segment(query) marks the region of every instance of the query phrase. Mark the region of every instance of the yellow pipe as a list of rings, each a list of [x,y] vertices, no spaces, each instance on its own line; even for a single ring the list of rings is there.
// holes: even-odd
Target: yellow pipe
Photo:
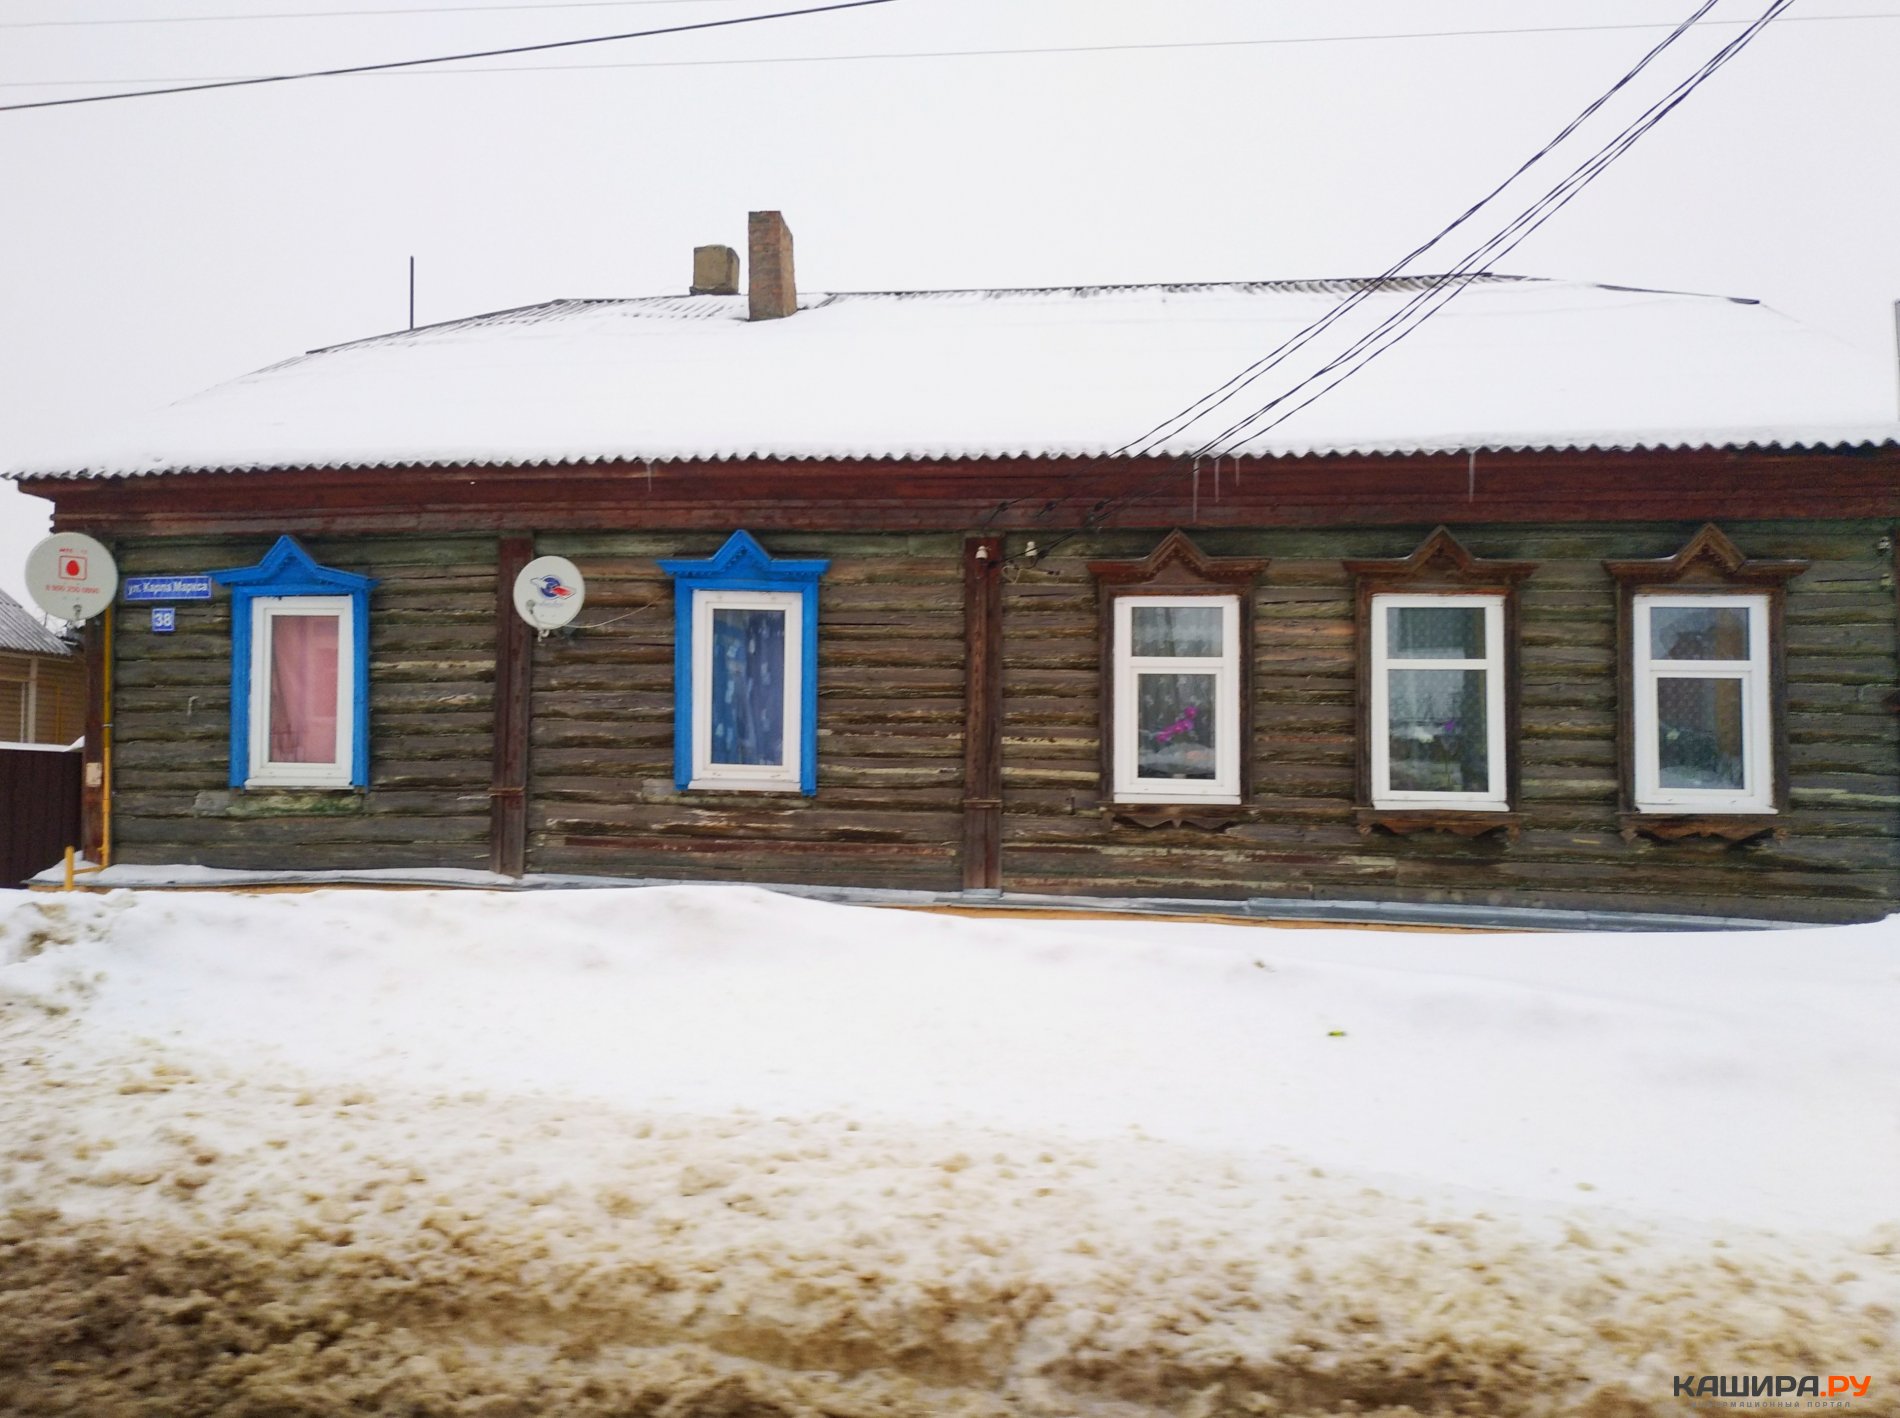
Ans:
[[[113,781],[112,758],[113,714],[112,701],[114,608],[109,604],[104,611],[103,628],[104,639],[103,670],[102,756],[101,847],[99,864],[101,868],[110,867],[112,851],[112,803]]]
[[[76,849],[68,847],[65,854],[63,890],[74,891],[76,876],[104,871],[111,863],[112,760],[112,711],[113,607],[107,606],[101,628],[104,641],[102,658],[101,789],[101,843],[98,864],[85,867],[76,866]]]

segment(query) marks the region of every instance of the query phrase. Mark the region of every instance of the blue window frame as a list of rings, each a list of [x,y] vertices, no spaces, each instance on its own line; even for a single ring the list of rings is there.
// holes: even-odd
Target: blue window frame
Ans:
[[[362,788],[368,784],[368,601],[374,579],[317,565],[293,538],[283,535],[256,565],[210,572],[212,579],[230,590],[232,602],[232,667],[229,783],[233,787]]]
[[[675,582],[675,783],[679,790],[816,792],[818,590],[828,559],[773,559],[747,532],[737,530],[713,557],[702,560],[661,560],[658,566]]]

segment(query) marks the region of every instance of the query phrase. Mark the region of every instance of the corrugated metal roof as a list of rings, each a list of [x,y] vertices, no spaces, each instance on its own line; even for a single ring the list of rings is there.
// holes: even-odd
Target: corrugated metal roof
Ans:
[[[1113,454],[1210,390],[1219,388],[1355,292],[1365,298],[1349,319],[1194,424],[1156,439],[1150,452],[1187,454],[1432,287],[1426,277],[809,294],[791,319],[750,323],[743,295],[550,301],[312,351],[13,467],[14,475],[115,476],[203,470],[545,465],[631,460],[1091,457]],[[1836,447],[1900,442],[1891,409],[1891,357],[1858,351],[1750,299],[1509,276],[1472,277],[1458,299],[1335,391],[1244,445],[1247,454],[1395,454],[1479,450]]]
[[[28,611],[3,591],[0,591],[0,652],[67,656],[75,653],[75,647],[47,629]]]

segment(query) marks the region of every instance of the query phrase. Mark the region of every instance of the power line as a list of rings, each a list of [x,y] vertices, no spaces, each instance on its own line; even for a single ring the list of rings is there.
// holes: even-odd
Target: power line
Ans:
[[[422,15],[499,13],[572,9],[619,8],[664,4],[736,3],[736,0],[546,0],[542,3],[467,4],[434,6],[397,6],[287,12],[255,12],[15,21],[0,21],[0,29],[88,27],[132,25],[242,22]],[[1563,27],[1567,29],[1616,29],[1669,28],[1668,22],[1632,23]],[[1885,17],[1876,15],[1808,16],[1796,18],[1829,20]],[[1520,33],[1529,31],[1503,29],[1472,31],[1468,33]]]
[[[1180,473],[1197,467],[1202,458],[1227,456],[1297,413],[1352,376],[1415,329],[1488,270],[1491,264],[1521,243],[1682,102],[1789,7],[1794,0],[1774,0],[1763,14],[1747,23],[1747,28],[1624,128],[1616,136],[1446,274],[1427,278],[1427,287],[1336,358],[1158,474],[1124,493],[1099,499],[1089,510],[1079,527],[1057,535],[1039,554],[1045,555],[1084,532],[1100,526],[1108,517],[1137,503]],[[1297,393],[1344,365],[1350,365],[1339,376],[1261,428],[1250,427]],[[1637,66],[1638,71],[1707,11],[1705,5]],[[1233,380],[1214,393],[1252,382],[1265,360],[1258,362]],[[1632,76],[1628,76],[1588,108],[1579,120],[1597,108]],[[1462,216],[1418,250],[1426,250],[1463,221]],[[1177,434],[1201,417],[1198,413],[1174,430]],[[1041,513],[1044,517],[1067,497],[1048,504]],[[1408,257],[1386,272],[1389,277],[1412,258]],[[1156,428],[1165,428],[1181,416],[1177,415]],[[1205,403],[1205,398],[1188,407],[1190,411]],[[1420,303],[1436,301],[1425,308]]]
[[[1190,456],[1227,455],[1290,418],[1390,349],[1461,293],[1565,205],[1745,46],[1794,0],[1776,0],[1760,18],[1609,141],[1447,273],[1431,279],[1426,288],[1320,368],[1203,444]],[[1321,379],[1343,369],[1330,382],[1264,424],[1260,421]]]
[[[1776,0],[1746,31],[1718,52],[1530,206],[1447,273],[1439,277],[1332,360],[1197,449],[1193,456],[1206,456],[1218,448],[1221,457],[1280,425],[1386,352],[1468,288],[1474,278],[1487,273],[1492,263],[1512,250],[1572,199],[1752,40],[1758,32],[1792,4],[1794,0]],[[1314,383],[1337,370],[1344,370],[1315,392],[1262,425],[1260,421]]]
[[[87,27],[126,25],[288,20],[494,12],[545,11],[564,9],[618,8],[663,4],[736,3],[736,0],[552,0],[548,3],[396,7],[341,10],[72,19],[0,22],[0,29]]]
[[[1471,276],[1486,274],[1493,263],[1512,250],[1571,200],[1793,4],[1793,0],[1774,0],[1763,14],[1611,139],[1498,232],[1347,348],[1344,352],[1194,451],[1196,456],[1229,453],[1280,424],[1376,359],[1469,287]],[[1320,379],[1344,367],[1344,372],[1306,399],[1259,427],[1261,420]]]
[[[713,67],[1103,53],[1351,43],[1671,29],[1670,23],[1660,22],[1595,25],[1457,30],[1098,45],[892,52],[549,65],[474,66],[440,70],[396,69],[395,77],[431,77],[525,73],[555,73],[668,68]],[[119,84],[246,82],[244,76],[198,76],[0,81],[0,88],[75,86]],[[1783,16],[1777,23],[1852,21],[1900,19],[1900,11],[1861,14]],[[1709,20],[1703,27],[1746,25],[1746,20]],[[635,3],[676,3],[672,0],[631,0]],[[412,64],[445,62],[427,59]]]
[[[1598,97],[1590,102],[1509,176],[1453,220],[1369,282],[1224,383],[1117,450],[1117,455],[1149,453],[1239,394],[1351,312],[1390,279],[1458,229],[1562,143],[1709,13],[1718,0],[1706,0]],[[1123,496],[1129,501],[1138,500],[1172,474],[1170,470]],[[1115,500],[1106,498],[1091,511],[1090,518],[1099,518]],[[1190,466],[1197,466],[1203,450],[1196,450],[1190,457]],[[1044,516],[1059,502],[1044,510]]]
[[[662,27],[649,30],[394,61],[285,74],[223,80],[172,87],[0,105],[0,112],[53,107],[301,80],[404,69],[427,64],[537,52],[694,31],[699,31],[891,3],[895,0],[836,0],[827,4],[805,8]]]
[[[1505,179],[1417,247],[1389,266],[1373,283],[1356,291],[1241,372],[1115,452],[1119,454],[1150,452],[1231,399],[1339,321],[1370,296],[1379,283],[1394,276],[1461,227],[1567,139],[1709,13],[1720,0],[1703,0],[1699,7],[1676,26],[1603,93],[1589,103]]]

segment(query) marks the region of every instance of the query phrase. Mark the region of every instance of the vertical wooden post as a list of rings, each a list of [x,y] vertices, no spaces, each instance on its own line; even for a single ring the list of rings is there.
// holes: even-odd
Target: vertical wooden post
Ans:
[[[109,647],[104,614],[85,621],[82,632],[86,675],[86,706],[81,795],[80,849],[89,860],[99,862],[105,840],[105,763],[107,660]]]
[[[998,537],[968,537],[964,549],[966,676],[965,766],[962,878],[964,890],[996,890],[1001,888],[1002,768],[1002,539]]]
[[[1896,618],[1895,625],[1896,654],[1900,657],[1900,523],[1889,526],[1888,541],[1890,560],[1890,577],[1895,595]],[[1890,712],[1900,715],[1900,682],[1896,682],[1896,687],[1887,694],[1884,703]],[[1896,301],[1896,326],[1900,328],[1900,301]]]
[[[490,870],[509,876],[522,876],[526,867],[526,797],[533,646],[533,631],[517,612],[512,601],[516,576],[534,556],[533,534],[508,533],[499,542],[496,618],[493,752],[491,786]]]

